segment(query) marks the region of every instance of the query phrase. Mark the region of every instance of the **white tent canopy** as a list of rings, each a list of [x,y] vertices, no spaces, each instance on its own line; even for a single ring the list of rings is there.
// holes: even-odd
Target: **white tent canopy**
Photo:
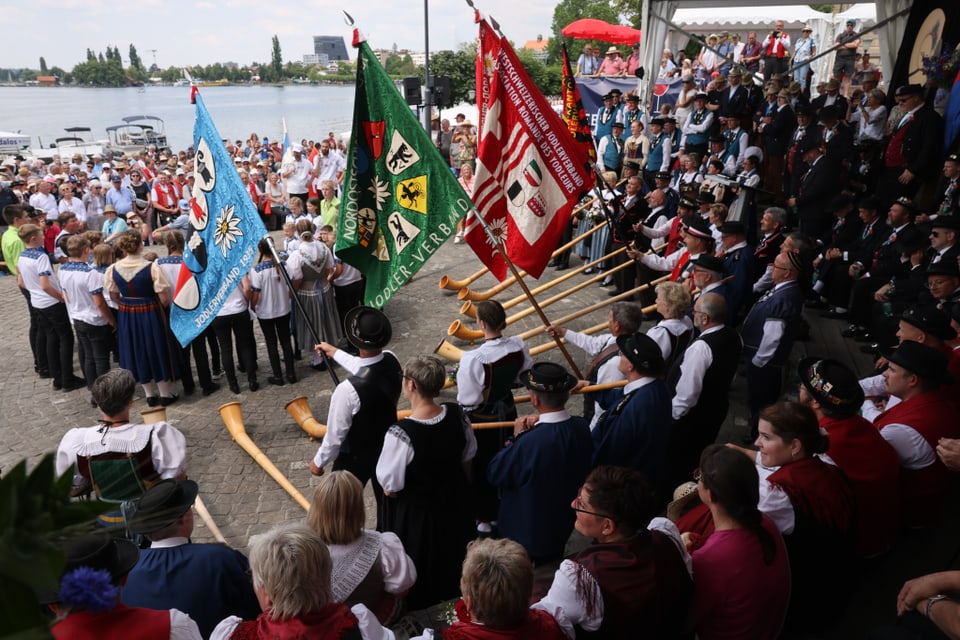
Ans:
[[[742,0],[642,0],[641,14],[644,36],[641,42],[642,61],[646,69],[653,70],[658,68],[663,49],[668,43],[667,34],[673,28],[670,23],[677,24],[676,15],[681,8],[698,10],[713,16],[713,23],[717,24],[718,15],[725,21],[742,5]],[[908,12],[883,25],[880,39],[881,49],[881,66],[889,76],[893,70],[899,45],[903,37],[908,17]],[[741,16],[746,15],[756,27],[756,31],[765,33],[776,19],[787,19],[786,15],[770,14],[777,8],[760,5],[740,10]],[[912,0],[876,0],[873,5],[875,13],[874,24],[881,22],[912,6]],[[821,27],[821,34],[838,32],[847,18],[845,14],[820,14],[826,16],[827,24]],[[866,17],[855,12],[863,11],[863,5],[858,5],[851,9],[853,16],[867,23]],[[813,11],[804,5],[792,5],[789,10]],[[793,23],[785,26],[793,32],[802,27],[802,23]],[[707,31],[704,25],[687,24],[697,31]],[[720,30],[732,30],[729,24],[719,24]],[[648,82],[647,93],[651,89]],[[832,43],[834,35],[828,41]]]
[[[821,53],[831,46],[837,33],[843,30],[847,18],[857,20],[857,31],[876,25],[875,4],[858,4],[844,13],[827,14],[813,10],[807,5],[791,5],[731,7],[719,11],[714,8],[690,7],[677,9],[673,22],[689,32],[706,34],[727,31],[738,34],[744,42],[749,31],[756,31],[758,40],[762,40],[777,20],[782,20],[787,31],[796,39],[805,25],[809,25],[813,30],[814,40],[817,44],[817,53]],[[829,78],[835,58],[832,54],[813,61],[813,69],[817,79]],[[683,32],[670,28],[668,32],[666,42],[668,47],[675,52],[686,47],[689,39]],[[867,39],[875,40],[877,36],[868,34]]]

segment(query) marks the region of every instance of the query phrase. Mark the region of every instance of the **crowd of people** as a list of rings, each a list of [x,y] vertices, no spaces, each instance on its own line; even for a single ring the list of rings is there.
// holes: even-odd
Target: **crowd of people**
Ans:
[[[28,299],[37,372],[67,391],[87,383],[103,417],[97,426],[67,432],[57,452],[57,472],[73,472],[75,488],[119,501],[121,528],[152,541],[140,554],[124,540],[97,535],[69,543],[61,593],[49,595],[56,637],[122,635],[125,625],[137,624],[161,637],[393,637],[389,627],[404,613],[456,599],[455,621],[423,638],[633,638],[641,627],[657,637],[762,638],[834,624],[843,614],[860,566],[890,553],[904,528],[934,526],[960,464],[960,426],[954,418],[960,373],[959,155],[942,147],[943,123],[917,84],[896,87],[896,107],[864,76],[863,99],[843,85],[845,69],[813,99],[787,81],[789,38],[778,25],[756,49],[753,37],[701,93],[690,75],[676,113],[647,117],[636,96],[607,95],[594,134],[605,183],[587,214],[571,220],[570,236],[601,227],[552,262],[562,271],[578,256],[582,271],[612,295],[605,331],[595,335],[552,324],[544,332],[583,351],[590,360],[581,380],[557,362],[533,359],[522,339],[509,335],[505,306],[491,299],[475,305],[483,344],[463,353],[456,374],[456,401],[438,402],[448,375],[440,359],[422,354],[404,363],[389,349],[394,329],[384,311],[341,302],[330,212],[341,175],[329,140],[318,143],[313,163],[296,145],[283,194],[286,268],[299,287],[298,296],[323,334],[317,345],[290,316],[290,299],[266,245],[257,266],[229,298],[210,335],[183,350],[172,342],[163,309],[169,304],[170,275],[184,246],[177,198],[141,197],[144,177],[164,186],[180,180],[144,175],[150,163],[134,160],[134,180],[106,168],[131,210],[106,201],[101,236],[82,232],[69,178],[53,217],[68,216],[57,233],[43,227],[57,176],[40,177],[36,202],[7,205],[3,250]],[[250,391],[258,389],[249,308],[253,307],[267,340],[273,385],[295,380],[291,360],[308,349],[319,367],[338,366],[348,373],[330,396],[326,436],[307,466],[320,480],[307,522],[283,525],[251,541],[249,562],[236,552],[187,544],[198,487],[187,478],[185,437],[173,426],[132,424],[129,414],[139,382],[151,405],[177,401],[171,381],[188,378],[192,351],[203,393],[217,391],[205,347],[215,348],[232,391],[239,392],[237,371],[246,373]],[[875,356],[876,372],[862,379],[837,358],[790,358],[805,329],[804,309],[849,322],[843,333]],[[907,582],[896,606],[947,628],[959,608],[960,577],[948,572]],[[747,381],[748,430],[742,442],[717,443],[738,371]],[[753,54],[764,59],[766,103],[748,74]],[[370,482],[376,502],[376,527],[367,529],[361,493]],[[130,210],[147,232],[116,230],[114,221]],[[513,388],[528,389],[533,414],[518,415]],[[171,257],[150,261],[142,245],[159,238]],[[79,343],[84,379],[72,374],[74,331]],[[574,529],[590,543],[570,556],[566,546]],[[579,411],[570,407],[572,393],[595,383]],[[534,583],[534,567],[556,567],[549,581]],[[614,50],[605,74],[625,73]],[[153,206],[154,218],[136,214],[139,200]],[[441,150],[450,127],[440,121],[436,141]],[[105,245],[108,265],[97,272],[97,250]],[[398,420],[401,396],[412,410]],[[473,166],[459,154],[450,166]],[[252,585],[235,577],[250,568]],[[836,44],[854,43],[850,29]],[[109,369],[114,347],[121,367]],[[311,180],[322,195],[311,202]]]

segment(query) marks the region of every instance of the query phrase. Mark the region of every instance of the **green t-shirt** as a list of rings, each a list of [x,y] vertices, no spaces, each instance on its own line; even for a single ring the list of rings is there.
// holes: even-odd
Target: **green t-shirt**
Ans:
[[[12,275],[18,275],[17,268],[17,262],[20,255],[26,247],[19,237],[17,229],[10,225],[0,239],[0,248],[2,252],[3,259]]]

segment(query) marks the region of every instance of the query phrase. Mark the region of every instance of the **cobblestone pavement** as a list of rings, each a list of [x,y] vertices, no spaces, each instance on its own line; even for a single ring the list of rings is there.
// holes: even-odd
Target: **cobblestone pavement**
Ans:
[[[184,433],[188,443],[188,475],[199,483],[201,497],[230,545],[245,549],[249,537],[282,522],[304,518],[304,511],[246,452],[233,443],[218,412],[220,404],[240,401],[247,434],[290,481],[309,501],[318,479],[311,476],[306,465],[318,448],[283,409],[286,403],[298,396],[307,396],[315,418],[324,423],[333,383],[327,373],[310,370],[305,359],[297,363],[298,383],[276,388],[265,383],[269,367],[260,331],[256,329],[261,390],[249,393],[241,373],[241,395],[232,395],[221,378],[222,389],[205,399],[198,393],[167,408],[168,421]],[[27,343],[27,307],[13,277],[0,277],[0,318],[6,350],[0,366],[0,468],[7,469],[25,457],[32,466],[44,453],[55,450],[64,432],[71,427],[92,425],[100,416],[91,406],[86,389],[66,393],[53,390],[50,380],[40,379],[33,372],[31,352]],[[455,293],[438,289],[439,277],[465,278],[482,266],[470,248],[450,241],[440,248],[408,285],[389,302],[385,310],[394,325],[392,348],[402,362],[412,356],[433,351],[454,319],[461,319],[471,328],[474,322],[461,315]],[[549,319],[555,319],[599,301],[608,301],[608,289],[592,284],[544,309]],[[583,328],[605,321],[606,308],[569,323],[570,328]],[[509,336],[541,325],[535,313],[508,326]],[[541,301],[584,281],[590,276],[578,274],[537,298]],[[198,521],[195,541],[211,541],[213,536]],[[497,282],[487,274],[471,287],[483,291]],[[570,349],[580,368],[585,368],[589,360],[580,350]],[[515,285],[496,297],[503,302],[521,293]],[[133,411],[134,418],[147,407],[140,390]],[[571,272],[546,269],[541,283]],[[562,361],[556,348],[534,358]],[[373,523],[373,503],[368,486],[368,520]],[[523,302],[508,310],[508,316],[530,306]],[[454,399],[456,388],[445,391],[442,399]],[[541,335],[527,342],[532,346],[546,341]],[[466,342],[448,338],[457,347],[470,348]],[[579,410],[580,399],[573,400],[573,408]],[[539,283],[530,279],[531,288]]]

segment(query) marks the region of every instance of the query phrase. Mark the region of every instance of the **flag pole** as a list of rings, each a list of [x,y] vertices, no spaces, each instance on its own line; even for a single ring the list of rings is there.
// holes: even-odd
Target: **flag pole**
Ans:
[[[487,236],[510,269],[521,288],[540,318],[545,327],[550,326],[550,322],[535,298],[520,275],[519,271],[507,255],[502,241],[495,236],[483,216],[477,213],[476,217],[479,221]],[[554,340],[578,379],[582,380],[583,376],[567,349],[564,343],[558,335]]]
[[[285,266],[278,255],[273,238],[267,234],[266,238],[270,249],[271,257],[282,275],[290,291],[292,300],[293,300],[298,310],[303,316],[305,323],[311,334],[314,340],[314,344],[318,344],[322,341],[316,330],[310,320],[301,301],[296,294],[296,291]],[[339,385],[340,381],[334,370],[334,364],[321,349],[319,353],[322,361],[326,366],[334,385]],[[322,299],[323,292],[321,282],[319,295]]]

